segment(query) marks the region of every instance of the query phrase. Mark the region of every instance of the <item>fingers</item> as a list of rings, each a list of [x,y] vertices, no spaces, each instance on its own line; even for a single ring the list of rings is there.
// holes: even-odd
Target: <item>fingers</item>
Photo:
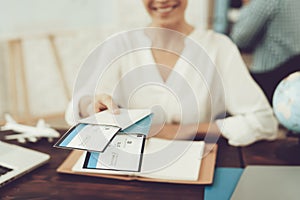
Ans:
[[[95,100],[94,104],[95,112],[100,112],[107,109],[112,113],[115,114],[119,114],[120,112],[119,108],[118,107],[114,102],[111,96],[106,94],[100,94],[95,97]]]

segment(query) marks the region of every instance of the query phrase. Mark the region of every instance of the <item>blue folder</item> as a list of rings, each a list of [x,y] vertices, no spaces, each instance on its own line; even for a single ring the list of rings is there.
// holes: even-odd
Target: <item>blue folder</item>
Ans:
[[[205,187],[204,199],[207,200],[225,200],[230,199],[231,196],[238,182],[243,171],[243,169],[241,168],[226,168],[220,167],[216,169],[214,177],[213,185]]]
[[[125,129],[120,131],[120,133],[124,133],[129,134],[133,133],[134,134],[138,133],[147,136],[150,130],[153,114],[151,114],[149,115],[132,125]]]

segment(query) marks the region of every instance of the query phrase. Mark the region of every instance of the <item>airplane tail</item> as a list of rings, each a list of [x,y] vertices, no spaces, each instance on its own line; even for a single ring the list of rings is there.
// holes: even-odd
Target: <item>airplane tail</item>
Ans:
[[[10,114],[6,113],[5,115],[5,119],[7,123],[17,124],[17,123],[12,117]]]
[[[17,124],[17,123],[12,117],[12,116],[6,113],[5,116],[6,124],[4,126],[0,127],[1,132],[2,131],[11,130],[11,124]]]

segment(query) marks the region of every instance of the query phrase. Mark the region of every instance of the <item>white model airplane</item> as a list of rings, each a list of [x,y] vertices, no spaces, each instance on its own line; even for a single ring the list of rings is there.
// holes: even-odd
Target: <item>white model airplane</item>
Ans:
[[[5,125],[1,127],[1,131],[10,130],[15,131],[13,132],[18,132],[18,134],[9,135],[5,136],[6,141],[7,140],[17,140],[21,143],[25,143],[27,140],[31,142],[36,142],[38,139],[43,137],[48,139],[49,142],[53,141],[53,138],[56,138],[60,136],[59,132],[51,128],[46,124],[44,120],[40,119],[37,124],[36,127],[19,124],[8,114],[5,114],[6,123]]]

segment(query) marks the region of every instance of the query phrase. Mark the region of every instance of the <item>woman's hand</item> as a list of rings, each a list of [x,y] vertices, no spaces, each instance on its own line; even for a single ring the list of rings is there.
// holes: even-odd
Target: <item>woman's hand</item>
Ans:
[[[119,114],[120,112],[120,111],[118,107],[115,103],[110,95],[104,94],[98,94],[100,95],[96,95],[94,99],[94,111],[95,113],[103,111],[108,109],[111,113],[115,114]]]
[[[104,94],[99,94],[94,97],[94,100],[92,97],[88,96],[86,96],[82,97],[79,103],[79,106],[80,116],[83,118],[87,117],[95,113],[100,112],[105,110],[109,110],[111,113],[115,114],[119,114],[120,112],[119,108],[118,107],[115,103],[110,95]]]

